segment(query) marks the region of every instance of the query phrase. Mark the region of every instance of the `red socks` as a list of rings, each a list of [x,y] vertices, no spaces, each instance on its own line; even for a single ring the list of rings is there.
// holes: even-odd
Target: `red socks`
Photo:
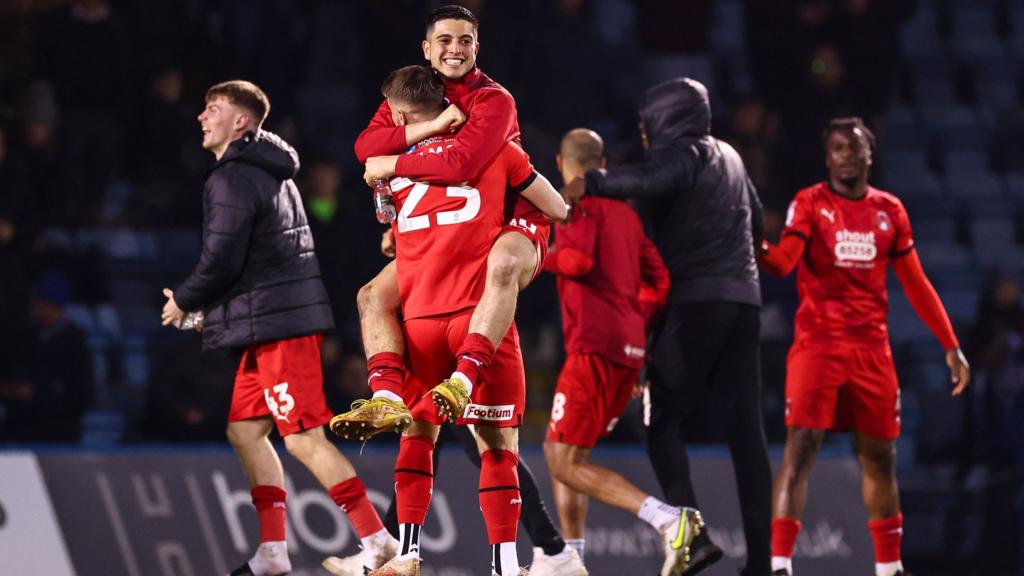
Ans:
[[[800,521],[787,517],[771,519],[771,555],[774,557],[792,558],[798,534],[801,527]]]
[[[387,391],[401,397],[406,370],[404,363],[404,357],[400,354],[389,352],[382,352],[369,357],[367,364],[368,374],[368,384],[372,392]]]
[[[252,502],[258,513],[260,530],[260,542],[286,541],[286,491],[281,487],[266,485],[261,485],[251,488]]]
[[[381,530],[383,526],[378,514],[367,497],[365,486],[357,476],[337,484],[327,490],[332,499],[348,516],[360,538],[364,538]]]
[[[403,436],[401,440],[394,473],[397,505],[397,519],[400,524],[424,524],[431,497],[433,477],[432,472],[432,458],[434,443],[426,438],[414,436]]]
[[[479,375],[489,364],[495,353],[496,348],[488,338],[478,333],[469,333],[464,340],[456,356],[457,360],[456,371],[466,375],[474,386],[478,383]]]
[[[868,521],[868,526],[874,545],[876,563],[883,563],[897,562],[901,560],[901,554],[900,550],[903,531],[902,526],[902,513],[888,518]]]
[[[505,450],[488,450],[481,455],[479,494],[480,505],[487,529],[489,541],[492,545],[516,540],[517,528],[522,508],[517,467],[519,459],[516,453]]]

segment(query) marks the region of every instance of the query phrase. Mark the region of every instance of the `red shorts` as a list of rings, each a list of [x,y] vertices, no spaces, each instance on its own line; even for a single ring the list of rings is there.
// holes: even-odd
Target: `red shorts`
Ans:
[[[532,279],[536,278],[543,269],[543,263],[548,251],[548,245],[551,227],[549,222],[542,217],[517,217],[512,218],[503,228],[502,232],[517,232],[525,236],[533,245],[536,252],[537,260]]]
[[[439,425],[444,423],[427,392],[455,371],[455,356],[468,332],[472,309],[450,316],[407,319],[404,326],[409,372],[403,391],[403,399],[412,412],[413,418]],[[474,385],[469,405],[457,424],[481,424],[496,427],[516,427],[521,425],[525,408],[525,374],[517,330],[514,322],[497,349],[489,366]]]
[[[559,442],[589,449],[594,447],[599,438],[611,432],[629,401],[639,376],[639,370],[618,364],[599,354],[587,353],[573,353],[568,356],[557,381],[547,436],[548,441]]]
[[[889,345],[860,348],[826,348],[798,342],[792,346],[787,359],[786,400],[785,422],[787,426],[842,431],[855,430],[876,438],[895,439],[900,435],[900,397],[899,386]]]
[[[332,416],[324,398],[320,348],[323,337],[317,334],[281,340],[249,346],[243,354],[236,374],[229,416],[229,422],[272,416],[282,437],[326,424]]]

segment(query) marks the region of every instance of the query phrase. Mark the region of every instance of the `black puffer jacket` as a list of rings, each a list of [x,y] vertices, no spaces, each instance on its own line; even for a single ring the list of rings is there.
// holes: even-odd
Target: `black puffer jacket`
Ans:
[[[314,242],[299,193],[292,179],[298,171],[299,163],[296,151],[274,134],[261,131],[233,142],[226,153],[209,171],[204,189],[204,223],[202,256],[194,271],[175,291],[174,297],[181,310],[204,310],[203,349],[235,347],[322,332],[333,327],[331,309],[314,250]]]
[[[643,163],[590,171],[586,175],[587,193],[607,197],[636,197],[649,199],[652,235],[671,274],[671,302],[724,301],[760,305],[760,287],[754,251],[755,238],[760,243],[763,223],[760,201],[738,153],[729,145],[710,136],[711,117],[707,91],[699,82],[682,77],[648,89],[640,115],[651,145]]]

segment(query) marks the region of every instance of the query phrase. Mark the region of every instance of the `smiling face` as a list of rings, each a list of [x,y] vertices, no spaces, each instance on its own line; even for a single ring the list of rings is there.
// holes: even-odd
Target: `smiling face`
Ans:
[[[436,22],[428,31],[428,36],[422,43],[424,58],[429,61],[432,67],[448,79],[455,80],[462,78],[472,70],[475,64],[479,46],[476,27],[469,21],[457,19],[444,19]]]
[[[229,99],[223,96],[215,96],[207,101],[205,109],[198,117],[202,130],[203,136],[202,147],[213,153],[218,160],[223,156],[231,142],[241,137],[249,127],[251,114],[242,108],[231,103]]]
[[[834,129],[829,135],[826,141],[826,163],[831,180],[835,183],[839,183],[850,189],[861,182],[866,182],[872,159],[870,145],[866,136],[859,127]]]

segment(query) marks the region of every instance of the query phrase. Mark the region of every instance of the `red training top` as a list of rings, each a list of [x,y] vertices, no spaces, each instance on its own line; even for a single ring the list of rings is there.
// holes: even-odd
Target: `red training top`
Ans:
[[[669,273],[655,247],[645,234],[639,218],[629,205],[619,200],[585,196],[568,224],[557,227],[555,247],[546,260],[543,269],[556,274],[562,313],[566,353],[585,352],[600,354],[619,364],[639,368],[644,363],[646,324],[640,296],[663,305],[669,293]]]

